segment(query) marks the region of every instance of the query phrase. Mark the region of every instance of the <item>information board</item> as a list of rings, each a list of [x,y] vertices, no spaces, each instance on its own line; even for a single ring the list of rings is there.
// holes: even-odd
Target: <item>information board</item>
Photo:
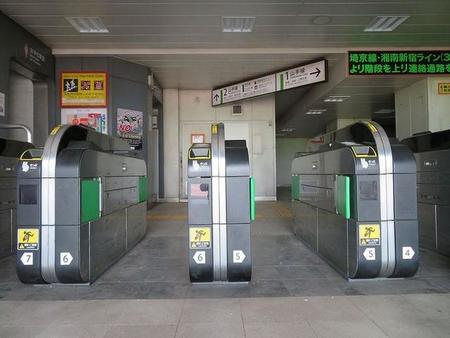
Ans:
[[[61,107],[107,107],[107,74],[104,72],[63,72],[61,75]]]
[[[216,106],[271,93],[303,86],[315,83],[323,82],[327,80],[327,65],[326,60],[321,60],[316,62],[299,66],[261,77],[219,88],[212,91],[212,106]]]
[[[415,75],[450,74],[450,50],[447,51],[442,50],[438,51],[348,51],[348,71],[350,76],[357,75]]]
[[[303,86],[314,83],[322,82],[326,80],[326,74],[325,67],[326,69],[325,59],[317,62],[294,68],[277,73],[277,91],[285,90],[289,89]]]

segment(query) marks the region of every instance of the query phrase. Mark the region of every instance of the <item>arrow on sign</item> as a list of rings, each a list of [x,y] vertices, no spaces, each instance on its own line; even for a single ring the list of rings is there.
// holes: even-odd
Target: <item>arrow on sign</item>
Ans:
[[[413,258],[415,254],[415,252],[412,247],[408,246],[404,247],[402,247],[402,258],[406,260],[409,260]]]
[[[233,250],[233,263],[241,264],[239,263],[241,263],[245,260],[246,256],[242,250]]]
[[[60,255],[60,265],[70,265],[73,259],[73,257],[70,252],[61,252]]]
[[[219,95],[217,94],[214,95],[214,100],[217,101],[219,100]]]
[[[364,252],[363,251],[363,256],[364,256],[366,260],[371,261],[376,260],[376,255],[375,248],[366,248]]]
[[[205,251],[196,251],[194,255],[193,256],[194,261],[198,264],[205,264],[206,262],[205,255]]]
[[[20,259],[22,261],[23,265],[33,265],[33,253],[31,252],[27,252],[23,253]]]
[[[312,75],[316,74],[316,77],[318,77],[321,72],[321,70],[320,69],[316,67],[316,69],[315,67],[316,71],[310,73],[310,75]]]

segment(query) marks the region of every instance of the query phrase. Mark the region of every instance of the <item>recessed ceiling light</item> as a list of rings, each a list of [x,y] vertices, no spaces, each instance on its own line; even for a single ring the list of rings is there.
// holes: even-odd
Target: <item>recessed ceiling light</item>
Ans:
[[[109,33],[109,31],[99,17],[66,17],[66,19],[78,32],[83,33]]]
[[[225,32],[230,33],[228,32],[235,33],[245,33],[252,32],[254,27],[256,17],[222,17],[222,31]]]
[[[338,95],[333,95],[335,96],[330,96],[325,99],[324,98],[324,102],[328,102],[326,103],[333,102],[343,102],[350,98],[350,96]]]
[[[306,115],[321,115],[324,111],[325,113],[326,109],[313,109],[315,110],[310,110],[306,112]]]
[[[316,25],[326,25],[330,23],[332,19],[330,16],[317,16],[312,19],[312,23]]]
[[[366,32],[389,32],[394,30],[401,24],[410,17],[408,16],[378,16],[374,18],[364,30]]]

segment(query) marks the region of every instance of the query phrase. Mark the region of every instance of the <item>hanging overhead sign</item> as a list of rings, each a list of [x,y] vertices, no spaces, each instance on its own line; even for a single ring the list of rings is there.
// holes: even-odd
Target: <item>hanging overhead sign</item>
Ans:
[[[277,91],[285,90],[325,81],[326,79],[326,64],[325,59],[317,62],[301,66],[283,71],[276,74],[277,78]]]
[[[417,75],[450,74],[450,50],[443,50],[439,51],[348,51],[348,72],[350,76],[367,75]]]
[[[61,75],[61,107],[107,107],[107,73],[103,72],[63,72]]]
[[[315,83],[323,82],[327,80],[327,65],[326,60],[321,60],[316,62],[300,66],[246,81],[215,89],[212,92],[212,106],[230,103],[271,93],[299,87]]]

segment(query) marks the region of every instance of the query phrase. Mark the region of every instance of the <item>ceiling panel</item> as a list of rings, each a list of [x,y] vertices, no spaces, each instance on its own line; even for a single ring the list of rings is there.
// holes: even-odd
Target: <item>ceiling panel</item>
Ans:
[[[59,53],[72,53],[86,55],[112,55],[148,66],[164,88],[206,89],[299,64],[325,56],[329,61],[330,69],[340,66],[339,60],[346,49],[365,48],[406,48],[423,47],[450,48],[450,0],[231,0],[192,0],[188,1],[172,0],[49,0],[0,0],[0,9]],[[297,102],[308,101],[314,87],[307,87],[276,94],[277,115],[282,116],[289,112],[291,119],[281,119],[285,125],[295,125],[297,136],[312,136],[323,130],[326,123],[338,117],[370,117],[374,110],[393,107],[393,92],[418,78],[385,77],[381,79],[367,78],[348,78],[322,95],[338,94],[351,96],[348,102],[341,104],[328,104],[326,113],[321,116],[305,116],[306,109],[324,107],[322,96],[306,108]],[[99,16],[109,29],[110,34],[79,35],[64,18],[77,15]],[[392,33],[367,33],[363,31],[376,15],[410,15],[409,19]],[[246,16],[256,16],[255,32],[243,34],[221,33],[221,16]]]

